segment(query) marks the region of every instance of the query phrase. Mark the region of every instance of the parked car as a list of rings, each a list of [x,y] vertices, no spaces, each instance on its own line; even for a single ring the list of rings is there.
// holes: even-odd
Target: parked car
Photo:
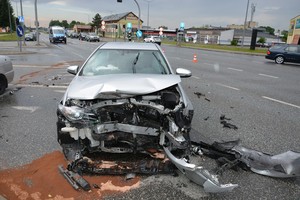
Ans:
[[[4,93],[6,88],[8,87],[8,83],[12,82],[14,77],[14,72],[13,68],[12,63],[9,57],[7,56],[0,55],[0,95]]]
[[[88,34],[84,32],[80,32],[82,33],[79,33],[78,39],[81,40],[85,40],[87,35]]]
[[[70,38],[78,38],[79,36],[79,34],[75,32],[73,32],[70,34]]]
[[[267,54],[265,57],[266,59],[270,59],[275,61],[278,64],[282,64],[285,62],[300,63],[300,45],[283,44],[281,45],[275,45],[268,49]]]
[[[30,33],[25,34],[25,41],[36,41],[36,34],[32,32]]]
[[[91,42],[93,41],[100,42],[100,38],[99,37],[96,33],[92,32],[91,32],[87,34],[85,40]]]
[[[160,45],[161,44],[161,40],[159,36],[146,36],[148,37],[144,38],[144,42],[149,42],[156,43]]]

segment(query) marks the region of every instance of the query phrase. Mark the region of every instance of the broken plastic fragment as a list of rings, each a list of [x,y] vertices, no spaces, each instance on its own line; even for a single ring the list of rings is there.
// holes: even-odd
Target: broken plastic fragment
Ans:
[[[186,162],[182,159],[179,159],[172,155],[172,154],[167,148],[163,147],[165,152],[167,156],[172,162],[182,173],[186,175],[186,177],[197,184],[201,185],[203,186],[205,191],[211,193],[228,192],[239,186],[236,184],[224,184],[224,185],[219,183],[217,177],[214,175],[210,174],[207,170],[200,166],[196,166],[195,164],[191,164]]]

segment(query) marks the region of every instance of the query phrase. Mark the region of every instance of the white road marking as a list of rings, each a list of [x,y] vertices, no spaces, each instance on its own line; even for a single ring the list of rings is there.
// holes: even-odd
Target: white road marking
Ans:
[[[15,67],[18,68],[20,67],[21,68],[48,68],[51,66],[41,65],[13,65],[14,69]]]
[[[65,93],[65,90],[54,90],[54,92],[61,93]]]
[[[32,113],[36,111],[38,108],[39,110],[39,107],[33,106],[13,106],[11,107],[18,110],[22,110],[29,111]]]
[[[226,85],[218,83],[215,84],[217,85],[231,89],[239,91],[237,90],[241,90],[240,89]]]
[[[231,68],[227,68],[227,69],[241,72],[244,70],[241,69]]]
[[[81,55],[72,51],[70,52],[76,56],[80,56],[79,57],[84,59],[86,58]]]
[[[264,74],[258,74],[258,75],[267,77],[272,78],[277,78],[275,79],[280,78],[275,76]]]
[[[25,87],[40,88],[45,88],[43,87],[52,88],[60,88],[65,89],[69,86],[65,85],[38,85],[22,84],[17,84],[12,86],[21,87]]]
[[[200,78],[196,76],[192,76],[192,78],[199,79],[200,79]]]
[[[264,96],[262,96],[262,98],[270,100],[276,102],[286,105],[293,106],[291,107],[299,108],[300,110],[300,106],[296,105],[286,102],[279,100]]]

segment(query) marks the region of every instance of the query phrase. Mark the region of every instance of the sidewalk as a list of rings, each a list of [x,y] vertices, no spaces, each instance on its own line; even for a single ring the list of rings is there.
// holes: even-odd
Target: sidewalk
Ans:
[[[47,47],[47,44],[44,42],[38,42],[40,43],[38,46],[36,41],[25,41],[25,46],[23,41],[22,43],[22,51],[20,51],[19,41],[0,41],[0,55],[13,55],[24,54],[28,54],[37,53],[39,48],[43,48]]]

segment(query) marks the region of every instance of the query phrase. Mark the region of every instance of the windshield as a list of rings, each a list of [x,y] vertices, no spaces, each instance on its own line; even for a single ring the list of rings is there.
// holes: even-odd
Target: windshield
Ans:
[[[64,30],[58,29],[53,29],[53,33],[56,34],[64,34],[65,33]]]
[[[131,73],[148,74],[170,74],[168,66],[165,60],[159,51],[141,50],[102,50],[100,49],[89,59],[81,71],[80,75],[85,76],[93,76],[111,74]]]

